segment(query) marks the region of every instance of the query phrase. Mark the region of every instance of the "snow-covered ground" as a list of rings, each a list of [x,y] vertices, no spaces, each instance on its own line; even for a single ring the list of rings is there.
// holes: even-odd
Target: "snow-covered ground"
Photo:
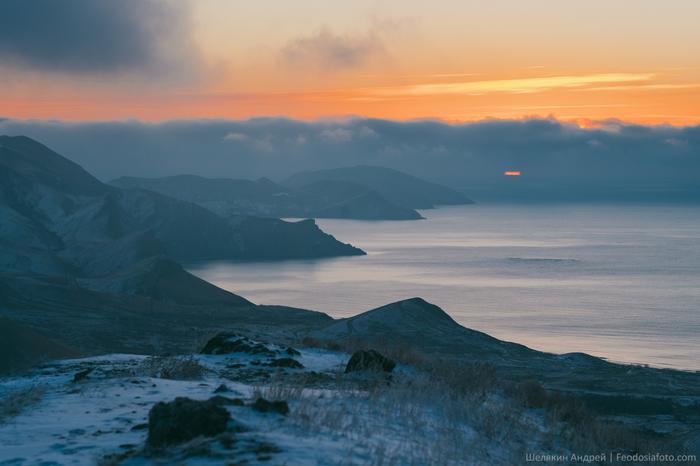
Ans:
[[[551,452],[552,437],[545,420],[546,414],[517,408],[510,400],[496,394],[480,397],[458,397],[436,388],[432,382],[414,369],[400,365],[393,371],[391,383],[367,373],[342,374],[350,355],[317,349],[304,349],[292,357],[304,366],[303,370],[265,366],[270,357],[243,353],[160,358],[120,354],[48,363],[33,372],[0,380],[0,399],[21,401],[24,393],[43,393],[38,402],[26,406],[19,414],[0,418],[0,465],[147,464],[223,464],[254,463],[298,465],[375,464],[520,464],[528,453]],[[200,438],[161,451],[146,447],[148,415],[152,406],[159,401],[173,401],[177,396],[207,401],[222,384],[229,390],[216,395],[243,399],[245,406],[226,406],[233,418],[224,434],[211,438]],[[162,364],[202,365],[205,371],[194,380],[176,380],[157,377]],[[269,400],[281,399],[289,402],[290,414],[260,413],[249,407],[259,395]],[[76,373],[92,368],[86,379],[73,383]],[[288,356],[281,347],[266,345],[281,358]]]

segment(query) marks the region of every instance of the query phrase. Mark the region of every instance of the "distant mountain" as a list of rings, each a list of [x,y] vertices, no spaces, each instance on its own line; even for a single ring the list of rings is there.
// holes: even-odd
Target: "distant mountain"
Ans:
[[[329,181],[352,182],[377,191],[386,199],[406,209],[430,209],[437,205],[450,205],[473,204],[471,200],[462,194],[450,188],[425,181],[401,172],[384,167],[360,165],[359,166],[325,170],[300,172],[293,175],[280,184],[290,188],[300,188],[321,181]]]
[[[200,204],[224,201],[248,201],[252,203],[260,203],[269,204],[275,201],[284,200],[287,196],[291,195],[293,190],[281,186],[266,178],[261,178],[257,181],[234,179],[209,179],[193,175],[180,175],[171,177],[153,178],[122,177],[108,182],[109,185],[121,188],[130,189],[139,188],[154,191],[178,199]]]
[[[109,185],[121,188],[139,188],[157,192],[178,199],[195,203],[225,217],[232,215],[244,215],[264,217],[301,218],[340,218],[374,220],[413,220],[422,218],[415,210],[403,208],[386,199],[376,191],[356,183],[325,180],[295,189],[281,186],[264,177],[256,181],[227,179],[208,179],[191,175],[180,175],[169,177],[148,179],[146,178],[124,177],[108,182]]]
[[[329,193],[335,193],[338,184],[352,184],[361,188],[365,191],[358,195],[311,212],[307,216],[317,218],[357,219],[364,220],[416,220],[424,218],[414,210],[402,208],[386,199],[377,191],[368,189],[352,183],[328,181],[321,181],[301,188],[301,190],[312,188],[318,192],[320,185],[327,187]]]
[[[225,219],[195,204],[178,200],[146,190],[123,190],[103,184],[79,167],[30,138],[1,136],[0,144],[0,239],[24,247],[55,252],[62,259],[74,262],[87,251],[140,231],[152,231],[157,242],[150,242],[151,255],[165,253],[174,260],[183,261],[235,258],[266,258],[271,259],[364,254],[360,250],[339,242],[319,230],[312,222],[290,223],[275,219],[256,219],[245,217]],[[294,238],[284,248],[280,230]]]

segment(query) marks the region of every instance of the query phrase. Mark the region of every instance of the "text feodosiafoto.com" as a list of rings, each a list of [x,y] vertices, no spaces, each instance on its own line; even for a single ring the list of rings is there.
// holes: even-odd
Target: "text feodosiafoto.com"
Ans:
[[[649,454],[602,453],[593,455],[576,455],[578,454],[566,455],[534,454],[529,453],[525,455],[528,462],[567,462],[596,463],[609,461],[612,462],[637,462],[692,462],[696,461],[696,455]]]

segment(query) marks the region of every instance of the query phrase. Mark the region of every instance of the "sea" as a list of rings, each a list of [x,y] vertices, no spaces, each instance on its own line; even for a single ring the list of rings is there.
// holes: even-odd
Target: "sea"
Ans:
[[[554,353],[582,352],[617,362],[700,371],[700,205],[536,204],[525,205],[477,204],[418,211],[426,220],[412,221],[372,221],[316,219],[318,226],[324,231],[367,252],[366,256],[276,261],[217,261],[188,264],[187,269],[195,275],[258,304],[284,305],[323,312],[335,318],[349,317],[400,300],[419,297],[442,308],[459,324],[503,340],[520,343],[534,349]]]

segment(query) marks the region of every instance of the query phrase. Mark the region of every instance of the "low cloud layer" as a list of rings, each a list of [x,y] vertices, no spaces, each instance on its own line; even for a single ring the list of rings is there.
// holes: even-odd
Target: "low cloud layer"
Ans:
[[[171,72],[179,63],[193,55],[193,48],[189,36],[188,10],[184,2],[161,0],[144,1],[140,0],[3,0],[0,4],[0,68],[17,68],[29,71],[100,75],[128,72]]]
[[[641,193],[644,200],[700,198],[700,126],[686,127],[630,125],[617,121],[604,122],[598,127],[585,129],[552,119],[494,120],[457,124],[428,120],[402,122],[390,120],[358,118],[305,121],[286,118],[256,118],[247,120],[173,120],[160,123],[147,123],[135,120],[114,122],[73,122],[5,119],[0,122],[0,134],[25,135],[34,138],[81,165],[104,181],[124,175],[154,177],[190,173],[204,176],[254,179],[265,176],[279,182],[295,172],[364,164],[386,166],[432,181],[463,189],[476,200],[498,198],[517,200],[518,196],[561,197],[575,199],[633,198]],[[521,171],[521,177],[505,177],[504,171]]]

